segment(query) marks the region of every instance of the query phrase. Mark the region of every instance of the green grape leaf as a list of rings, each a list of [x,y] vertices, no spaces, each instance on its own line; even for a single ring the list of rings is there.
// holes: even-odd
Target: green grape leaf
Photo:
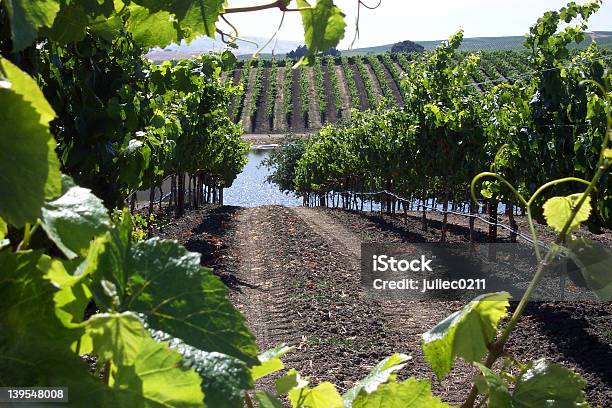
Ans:
[[[574,207],[582,197],[582,192],[564,197],[553,197],[546,201],[543,206],[543,212],[548,225],[556,231],[561,232],[566,223],[569,219]],[[575,216],[571,223],[569,231],[576,229],[580,224],[588,219],[591,211],[591,198],[588,196]]]
[[[43,29],[41,33],[59,44],[64,45],[73,42],[77,42],[84,39],[87,27],[90,22],[89,16],[84,8],[81,4],[73,3],[62,7],[61,11],[57,16],[52,26],[48,29]]]
[[[43,93],[34,80],[24,72],[7,60],[0,58],[0,77],[3,70],[6,75],[7,80],[11,83],[11,90],[19,95],[35,109],[40,116],[40,124],[47,126],[49,122],[55,118],[56,114],[45,98]]]
[[[248,366],[241,360],[221,353],[213,352],[206,352],[190,347],[193,352],[186,352],[184,347],[181,354],[188,361],[193,361],[193,367],[203,380],[202,386],[205,396],[205,401],[207,405],[211,407],[228,408],[244,408],[244,398],[246,391],[254,387]]]
[[[612,301],[612,250],[596,242],[583,238],[577,238],[570,241],[568,244],[569,253],[571,258],[580,269],[583,278],[587,286],[601,299],[607,301]]]
[[[195,370],[183,367],[181,355],[176,351],[169,349],[167,343],[154,341],[137,316],[129,311],[124,313],[102,314],[95,315],[83,324],[93,343],[93,352],[98,358],[112,363],[109,385],[113,391],[119,406],[204,407],[204,395],[201,389],[201,380]]]
[[[166,11],[161,11],[153,12],[146,8],[133,4],[129,6],[130,14],[127,24],[127,28],[133,35],[136,42],[143,48],[150,48],[156,46],[163,47],[171,43],[178,41],[177,36],[177,32],[172,19],[172,15]]]
[[[0,263],[2,272],[0,276],[0,327],[0,386],[7,386],[60,386],[69,388],[71,405],[80,406],[113,406],[106,388],[88,372],[89,368],[71,349],[71,345],[79,339],[83,330],[65,327],[56,316],[53,296],[56,292],[54,286],[42,276],[48,272],[40,267],[41,253],[31,251],[14,253],[5,251],[0,253]]]
[[[308,49],[305,59],[309,62],[314,62],[314,58],[317,53],[327,50],[332,47],[335,47],[344,36],[346,25],[342,11],[334,5],[333,0],[317,0],[314,8],[305,0],[297,0],[298,7],[311,7],[310,9],[300,11],[304,30],[304,36],[306,45]]]
[[[371,407],[384,408],[394,408],[398,407],[407,408],[450,408],[448,404],[442,402],[439,397],[434,397],[431,392],[431,383],[427,380],[418,380],[414,378],[410,378],[405,381],[400,383],[393,382],[385,384],[381,384],[374,392],[368,394],[364,392],[359,393],[352,405],[353,408],[367,408]]]
[[[123,313],[111,313],[97,314],[89,318],[84,324],[86,330],[86,334],[91,338],[95,353],[99,358],[105,361],[112,361],[114,365],[130,366],[134,364],[137,356],[140,352],[140,348],[145,341],[147,336],[143,324],[133,312],[125,312]]]
[[[587,383],[576,373],[568,369],[557,364],[553,364],[541,359],[533,362],[529,363],[525,370],[518,376],[512,397],[512,406],[518,408],[555,407],[568,407],[585,406],[585,396],[583,390]]]
[[[92,240],[97,236],[109,230],[110,226],[110,220],[103,202],[87,189],[76,186],[69,188],[61,197],[46,203],[42,210],[41,222],[43,228],[49,237],[65,255],[69,260],[79,256],[85,256]]]
[[[329,382],[323,382],[313,388],[306,387],[296,388],[290,391],[288,396],[293,408],[301,407],[308,408],[343,408],[343,403],[342,398],[333,384]]]
[[[272,373],[283,369],[284,365],[280,359],[282,356],[293,349],[293,347],[289,347],[284,344],[281,344],[272,349],[266,351],[258,356],[259,364],[252,367],[251,371],[253,379],[256,380]]]
[[[120,228],[115,228],[93,243],[87,261],[97,284],[91,286],[97,303],[109,309],[130,310],[144,315],[150,327],[181,339],[186,343],[201,350],[220,352],[240,359],[251,365],[257,364],[257,347],[253,336],[246,326],[244,318],[234,307],[228,298],[228,288],[209,269],[200,267],[200,254],[189,252],[175,241],[167,241],[156,238],[136,243],[130,242],[130,227],[129,216]],[[107,289],[112,286],[118,294],[109,296]],[[103,280],[113,283],[105,288],[101,285]]]
[[[492,407],[507,408],[512,408],[511,397],[509,392],[507,386],[501,378],[489,368],[481,364],[476,362],[475,365],[481,370],[482,374],[475,381],[480,393],[483,394],[488,395],[488,406]]]
[[[46,199],[55,197],[61,193],[61,182],[58,159],[55,153],[55,142],[49,131],[46,121],[51,118],[51,110],[33,80],[6,60],[0,57],[0,94],[0,123],[10,123],[12,126],[3,126],[0,130],[0,190],[5,199],[0,200],[0,216],[9,224],[20,227],[29,222],[35,222]],[[8,76],[3,80],[2,72]]]
[[[12,52],[17,52],[22,50],[34,42],[37,37],[39,27],[47,27],[51,26],[60,8],[59,0],[40,0],[36,1],[22,0],[4,0],[2,4],[7,12],[11,27],[11,35],[13,42],[13,48]]]
[[[494,340],[499,320],[507,314],[509,294],[505,292],[498,292],[479,296],[458,311],[452,314],[422,335],[423,342],[422,347],[426,360],[431,366],[438,378],[442,379],[450,372],[454,359],[458,356],[469,362],[479,361],[487,352],[487,346]]]
[[[216,23],[220,14],[224,9],[225,0],[206,0],[208,1],[190,2],[180,2],[187,7],[184,7],[180,10],[175,10],[179,20],[180,26],[183,36],[188,42],[199,35],[203,34],[214,39],[216,32]]]
[[[302,378],[297,370],[293,369],[289,369],[284,375],[279,378],[275,380],[275,389],[279,395],[285,395],[295,388],[298,389],[306,387],[309,383],[307,380]]]
[[[391,356],[386,358],[380,362],[372,369],[368,375],[345,393],[343,397],[345,406],[350,407],[355,398],[362,390],[366,393],[370,393],[376,390],[380,384],[386,383],[388,381],[393,378],[394,373],[402,369],[411,358],[411,357],[404,354],[396,353]]]
[[[183,358],[183,366],[195,369],[202,379],[202,387],[205,397],[205,402],[209,407],[230,408],[243,408],[245,392],[253,387],[253,382],[249,368],[244,362],[236,358],[221,353],[198,350],[179,339],[160,331],[152,331],[152,337],[158,341],[167,341],[170,349],[178,351]]]
[[[255,397],[258,403],[260,408],[284,408],[283,404],[279,401],[277,397],[266,391],[258,391],[255,393]]]
[[[69,273],[65,264],[61,261],[57,259],[53,259],[47,256],[42,256],[37,266],[40,270],[45,271],[44,278],[52,283],[59,290],[54,294],[55,312],[62,323],[67,327],[73,327],[83,320],[85,310],[92,296],[91,292],[88,286],[87,281],[88,274],[84,273],[80,270],[76,271],[73,275]]]

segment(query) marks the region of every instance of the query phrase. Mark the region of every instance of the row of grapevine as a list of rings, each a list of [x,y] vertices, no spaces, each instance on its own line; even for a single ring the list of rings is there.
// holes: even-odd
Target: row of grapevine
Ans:
[[[285,63],[284,91],[284,109],[285,119],[288,124],[292,123],[291,122],[291,118],[293,110],[293,70],[292,68],[293,64],[293,60],[286,60]]]
[[[336,66],[335,61],[333,57],[328,57],[326,65],[328,73],[330,80],[332,96],[334,102],[334,106],[336,113],[337,118],[340,118],[342,114],[342,110],[343,106],[342,101],[341,84],[336,70]]]
[[[373,108],[377,106],[379,100],[367,69],[361,56],[355,56],[354,59],[355,65],[357,68],[361,79],[363,83],[367,98],[369,106]]]
[[[350,190],[360,192],[384,189],[402,193],[405,197],[436,198],[445,202],[469,202],[467,192],[471,178],[478,170],[492,166],[515,184],[520,192],[533,192],[533,188],[551,179],[570,176],[588,180],[597,169],[600,141],[605,132],[605,103],[594,86],[581,84],[585,77],[604,84],[610,77],[602,77],[604,63],[595,44],[584,50],[569,52],[564,66],[553,56],[544,66],[540,61],[551,52],[539,43],[530,61],[531,70],[539,73],[516,85],[490,83],[496,73],[488,60],[484,65],[490,76],[482,75],[479,55],[466,54],[458,57],[455,52],[462,36],[457,36],[434,53],[418,59],[408,68],[403,83],[407,103],[405,108],[356,113],[346,127],[327,126],[307,143],[303,159],[298,163],[294,183],[296,191],[301,194],[324,194],[329,191]],[[598,221],[610,223],[612,217],[608,184],[595,194]],[[489,200],[512,200],[497,183],[486,183],[483,190]],[[471,79],[481,82],[484,93],[474,94]],[[536,101],[544,106],[536,106],[533,94],[547,95],[548,100]],[[392,144],[384,139],[388,133],[398,135]],[[551,88],[551,83],[563,84],[561,89]],[[512,207],[516,202],[506,201],[507,207]],[[552,74],[558,82],[549,82]],[[520,137],[523,133],[529,134],[530,138]],[[551,166],[550,157],[557,157]],[[440,134],[434,129],[445,129]],[[409,164],[420,163],[417,168]],[[364,153],[363,146],[369,146]]]
[[[263,86],[262,80],[263,74],[264,63],[260,59],[256,64],[253,78],[250,84],[250,89],[251,93],[250,97],[250,101],[248,102],[249,110],[247,115],[249,119],[250,125],[253,131],[255,130],[256,122],[256,115],[258,107],[260,103],[261,93]]]
[[[386,98],[388,103],[395,103],[396,101],[395,96],[393,92],[385,74],[385,69],[382,65],[377,55],[371,55],[367,57],[367,60],[374,73],[382,92],[382,96]]]
[[[352,70],[347,57],[341,57],[341,63],[347,87],[349,92],[350,102],[350,107],[356,109],[360,109],[361,105],[359,93],[354,77],[353,69]]]
[[[267,117],[267,121],[272,124],[277,120],[291,128],[299,129],[317,126],[320,118],[323,123],[334,117],[341,118],[339,114],[329,116],[334,109],[338,113],[342,104],[341,88],[347,89],[351,107],[358,108],[378,102],[379,90],[388,101],[396,101],[398,96],[393,87],[401,88],[401,79],[403,72],[410,70],[413,62],[423,58],[430,54],[426,53],[404,53],[334,58],[315,59],[312,67],[307,68],[308,72],[297,74],[299,93],[294,94],[294,78],[292,72],[286,72],[283,95],[285,118],[274,118],[274,108],[278,94],[277,87],[272,85],[278,80],[276,71],[279,65],[293,65],[294,61],[262,61],[242,63],[239,82],[246,91],[250,87],[251,98],[245,102],[246,92],[236,98],[235,104],[238,115],[252,118],[251,123],[255,132],[273,128],[271,126],[255,122],[258,109],[267,109],[263,117]],[[469,92],[488,92],[497,84],[504,82],[513,82],[514,78],[528,76],[532,71],[523,64],[528,58],[527,52],[511,50],[479,52],[481,59],[472,74],[472,81],[480,85],[476,87],[469,85]],[[314,99],[308,105],[302,104],[300,110],[300,120],[295,122],[291,117],[295,97],[298,102],[312,94]],[[269,66],[268,89],[261,89],[262,66]],[[473,52],[462,51],[455,54],[454,58],[458,61],[468,58]],[[338,62],[344,74],[345,83],[341,83],[335,70]],[[317,106],[316,116],[304,111],[306,106]],[[330,86],[328,90],[324,73],[326,69],[329,73]],[[363,95],[357,85],[357,81],[362,81],[364,86]],[[248,106],[249,113],[242,115],[242,110]],[[403,99],[402,91],[398,98]],[[307,122],[305,116],[309,116]],[[285,128],[281,126],[278,130]]]
[[[299,97],[300,115],[300,119],[303,120],[304,127],[307,128],[311,119],[309,116],[310,110],[310,98],[309,94],[310,90],[310,82],[308,76],[308,72],[306,67],[301,67],[299,74],[299,91],[300,89]]]
[[[391,55],[387,53],[381,55],[381,57],[384,65],[390,73],[398,88],[401,89],[402,76],[402,72],[395,63],[391,57]],[[403,93],[400,91],[401,96],[403,101]]]
[[[268,87],[266,99],[266,116],[268,120],[269,125],[269,129],[273,129],[274,118],[276,105],[276,101],[278,88],[278,81],[283,80],[278,75],[278,64],[277,60],[273,60],[270,67],[270,72],[268,80]]]
[[[247,63],[243,64],[238,84],[239,93],[235,96],[234,107],[235,114],[234,118],[236,123],[239,123],[242,117],[246,96],[247,91],[249,84],[249,80],[251,67],[251,63],[250,59]]]
[[[323,71],[321,58],[317,57],[313,66],[314,78],[315,93],[317,98],[317,102],[318,108],[320,114],[321,122],[325,122],[326,116],[327,104],[325,83]]]

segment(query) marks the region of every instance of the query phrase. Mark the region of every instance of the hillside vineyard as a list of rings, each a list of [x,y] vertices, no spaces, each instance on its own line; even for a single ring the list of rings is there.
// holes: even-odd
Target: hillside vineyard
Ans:
[[[351,109],[364,110],[382,105],[402,106],[404,102],[401,87],[402,77],[412,62],[418,57],[418,53],[385,53],[374,55],[360,56],[326,57],[318,58],[313,66],[303,66],[296,70],[290,70],[295,60],[267,60],[238,62],[233,71],[224,76],[224,81],[244,87],[232,100],[233,119],[237,123],[241,123],[247,133],[272,133],[317,131],[326,123],[337,123],[349,118]],[[457,52],[456,58],[461,60],[472,54],[480,55],[479,65],[472,75],[469,91],[476,93],[487,92],[498,84],[527,80],[533,73],[528,63],[528,52],[520,50],[491,50],[475,52],[469,51]],[[611,59],[606,58],[605,63],[609,68],[612,64]],[[611,56],[611,51],[604,50],[603,57]]]

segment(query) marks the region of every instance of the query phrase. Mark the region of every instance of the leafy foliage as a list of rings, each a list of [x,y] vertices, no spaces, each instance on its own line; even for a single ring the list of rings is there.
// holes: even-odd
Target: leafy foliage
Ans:
[[[461,310],[454,313],[423,335],[423,351],[427,360],[439,379],[444,378],[449,372],[455,358],[459,356],[469,362],[479,361],[487,352],[488,346],[494,339],[500,319],[506,315],[509,305],[508,300],[510,296],[506,293],[495,293],[480,296],[465,306]]]

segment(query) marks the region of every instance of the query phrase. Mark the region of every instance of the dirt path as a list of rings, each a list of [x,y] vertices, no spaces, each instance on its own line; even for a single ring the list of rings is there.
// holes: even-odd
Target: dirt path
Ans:
[[[360,237],[322,210],[310,208],[262,207],[254,209],[241,209],[236,214],[236,240],[230,248],[231,257],[242,260],[235,272],[235,281],[242,283],[233,291],[232,299],[245,315],[261,349],[266,349],[281,343],[294,344],[297,349],[285,358],[286,366],[296,368],[316,382],[331,380],[344,392],[366,374],[373,365],[394,352],[404,352],[414,358],[402,375],[433,379],[433,375],[420,351],[420,335],[453,311],[459,305],[447,304],[429,304],[418,302],[383,302],[369,298],[360,287]],[[434,391],[450,402],[458,403],[466,392],[471,369],[464,364],[457,367],[452,377],[440,383],[434,381]]]
[[[439,222],[432,218],[428,232],[420,231],[420,219],[416,216],[404,220],[379,215],[318,208],[290,208],[279,206],[266,206],[257,208],[215,207],[193,212],[163,228],[163,238],[176,238],[190,250],[202,253],[202,264],[213,268],[231,290],[232,301],[242,311],[262,351],[284,342],[297,348],[284,357],[285,367],[297,369],[314,383],[333,381],[342,393],[365,375],[378,361],[397,351],[413,356],[412,360],[402,372],[401,377],[430,378],[434,393],[450,403],[459,404],[467,394],[474,371],[472,367],[458,361],[450,375],[442,383],[436,380],[421,351],[420,335],[464,304],[460,302],[381,301],[368,297],[360,286],[360,249],[362,241],[388,242],[436,242],[439,238]],[[550,304],[530,304],[509,344],[509,351],[522,361],[529,361],[543,356],[578,371],[588,382],[587,397],[594,406],[612,401],[612,304]],[[465,227],[460,224],[449,229],[449,239],[456,241],[464,239]],[[257,386],[267,388],[273,383],[268,379]]]

